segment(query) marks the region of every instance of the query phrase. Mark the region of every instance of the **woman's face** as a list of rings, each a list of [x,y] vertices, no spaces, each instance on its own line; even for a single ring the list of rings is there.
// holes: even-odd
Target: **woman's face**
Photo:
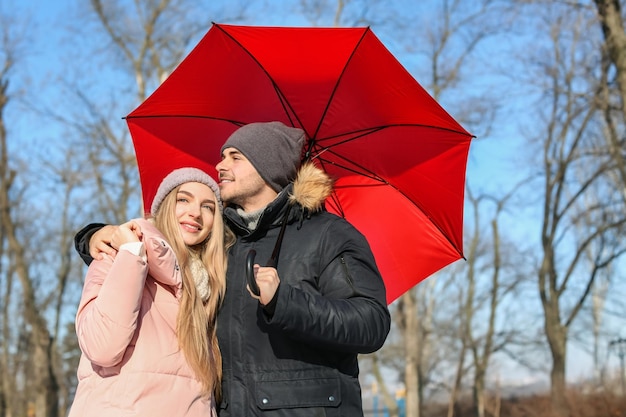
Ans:
[[[218,211],[215,195],[211,188],[204,184],[196,182],[189,182],[181,185],[177,193],[176,200],[176,217],[179,224],[183,240],[187,246],[195,246],[205,241],[210,234],[213,224],[216,211]]]

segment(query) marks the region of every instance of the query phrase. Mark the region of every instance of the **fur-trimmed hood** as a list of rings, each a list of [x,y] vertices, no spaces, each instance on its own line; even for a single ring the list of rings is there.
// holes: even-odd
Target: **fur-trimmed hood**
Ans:
[[[324,201],[333,192],[333,181],[326,172],[319,168],[313,162],[307,162],[302,165],[298,171],[289,199],[290,204],[297,203],[310,212],[315,212],[322,209]]]

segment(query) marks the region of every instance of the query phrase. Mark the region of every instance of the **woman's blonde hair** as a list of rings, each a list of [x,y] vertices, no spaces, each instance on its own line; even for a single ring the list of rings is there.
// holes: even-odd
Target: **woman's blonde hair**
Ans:
[[[233,233],[225,224],[219,208],[215,206],[215,212],[213,226],[209,236],[204,242],[190,249],[184,242],[180,230],[180,226],[176,217],[176,207],[179,185],[167,195],[154,215],[155,226],[164,234],[174,251],[181,269],[183,289],[181,303],[177,319],[177,331],[179,344],[187,360],[203,387],[203,394],[208,395],[214,393],[218,401],[221,395],[222,360],[216,334],[216,317],[226,289],[227,250],[234,242],[235,238]],[[208,300],[204,304],[197,292],[191,270],[192,257],[200,258],[208,274],[210,293]]]

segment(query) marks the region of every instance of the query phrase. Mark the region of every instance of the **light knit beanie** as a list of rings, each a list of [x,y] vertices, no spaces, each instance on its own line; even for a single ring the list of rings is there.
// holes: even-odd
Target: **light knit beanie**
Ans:
[[[190,167],[175,169],[163,179],[152,202],[151,209],[151,214],[154,216],[166,196],[175,188],[187,182],[196,182],[204,184],[211,188],[215,195],[220,212],[222,212],[223,207],[219,190],[219,187],[214,179],[203,171],[199,169]]]
[[[305,132],[301,129],[287,126],[280,122],[259,122],[245,125],[236,130],[227,140],[221,148],[221,152],[230,147],[237,149],[250,161],[260,175],[277,193],[295,179],[296,174],[301,162],[301,154],[305,139]]]

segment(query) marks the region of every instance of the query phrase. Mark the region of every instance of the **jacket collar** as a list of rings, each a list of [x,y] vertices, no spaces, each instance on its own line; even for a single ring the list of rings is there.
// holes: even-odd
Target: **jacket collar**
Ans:
[[[227,206],[224,211],[224,215],[225,219],[235,234],[240,236],[247,237],[261,233],[265,233],[266,230],[275,227],[279,227],[283,218],[284,213],[287,209],[290,194],[294,184],[289,184],[286,188],[281,191],[277,196],[262,212],[258,221],[256,229],[252,230],[248,228],[246,221],[239,214],[236,207]],[[294,214],[290,212],[290,218]]]

